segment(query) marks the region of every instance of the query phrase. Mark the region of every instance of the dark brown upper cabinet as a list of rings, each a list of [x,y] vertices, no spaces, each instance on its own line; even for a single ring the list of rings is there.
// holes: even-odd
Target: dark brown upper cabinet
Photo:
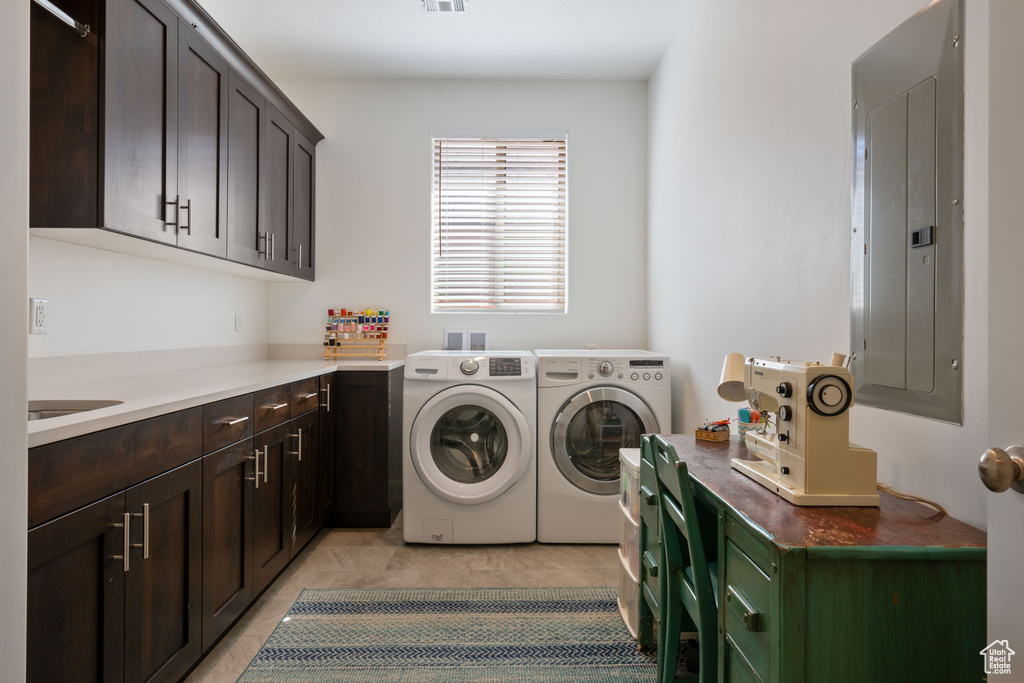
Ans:
[[[154,258],[181,261],[262,279],[313,278],[315,146],[323,136],[195,2],[186,0],[56,0],[59,8],[94,29],[83,39],[44,10],[33,4],[31,29],[30,224],[36,234]]]
[[[179,25],[178,152],[178,179],[176,225],[178,245],[192,250],[220,257],[227,256],[228,121],[230,72],[226,61],[187,24],[182,20]]]

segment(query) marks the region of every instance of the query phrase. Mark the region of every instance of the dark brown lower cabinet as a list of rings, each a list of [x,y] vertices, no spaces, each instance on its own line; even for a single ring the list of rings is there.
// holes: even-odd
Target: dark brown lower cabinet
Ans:
[[[388,371],[341,372],[337,376],[337,402],[338,416],[336,481],[338,498],[334,527],[391,527],[402,507],[401,435],[404,367],[399,367]]]
[[[204,508],[203,531],[203,649],[209,648],[247,608],[254,598],[253,539],[254,535],[255,452],[253,439],[249,438],[203,457],[203,486]]]
[[[124,629],[125,573],[122,560],[114,557],[123,554],[124,493],[119,493],[33,529],[28,534],[27,682],[48,683],[53,681],[121,683],[124,679]]]
[[[254,590],[258,595],[286,565],[290,556],[289,532],[290,528],[286,505],[290,492],[286,472],[289,444],[292,440],[289,436],[290,423],[285,423],[254,436],[257,469],[255,474],[260,483],[254,492]]]
[[[320,427],[319,466],[319,498],[318,503],[319,513],[318,526],[322,528],[330,524],[335,513],[337,495],[336,466],[336,426],[334,403],[339,399],[336,379],[337,373],[320,376],[320,407],[319,411]]]
[[[28,621],[28,681],[122,681],[129,683],[178,681],[201,655],[200,627],[202,476],[198,460],[42,525],[29,532]]]
[[[291,444],[293,448],[288,451],[287,476],[290,488],[288,500],[290,528],[289,545],[289,558],[294,557],[315,535],[319,529],[318,496],[317,484],[318,480],[319,426],[319,411],[313,410],[291,420],[289,438],[293,439]]]

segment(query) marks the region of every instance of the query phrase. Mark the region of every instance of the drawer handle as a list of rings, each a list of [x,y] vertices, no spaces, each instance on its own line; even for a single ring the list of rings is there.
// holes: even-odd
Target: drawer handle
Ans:
[[[222,423],[226,426],[233,426],[246,421],[250,419],[247,415],[242,417],[231,420],[226,420]]]
[[[657,501],[657,497],[655,493],[645,486],[641,486],[640,489],[641,494],[645,503],[652,506],[656,505]]]
[[[319,395],[315,392],[311,393],[309,393],[302,396],[300,400],[301,400],[305,401],[318,396]]]
[[[321,393],[326,393],[326,402],[320,404],[320,407],[326,408],[327,412],[330,412],[330,389],[331,385],[329,383],[325,388],[321,388]]]
[[[643,553],[642,559],[643,565],[647,571],[648,576],[653,577],[658,577],[658,564],[651,553],[648,550]]]
[[[285,403],[281,403],[276,405],[268,406],[268,410],[272,411],[276,411],[289,405],[286,401]]]
[[[758,612],[749,599],[744,595],[740,589],[729,584],[725,596],[726,605],[735,612],[741,619],[744,623],[748,631],[755,632],[762,630],[762,614]]]

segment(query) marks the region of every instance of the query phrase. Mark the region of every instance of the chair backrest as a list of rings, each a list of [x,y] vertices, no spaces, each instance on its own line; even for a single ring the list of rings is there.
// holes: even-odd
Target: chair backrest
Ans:
[[[644,437],[644,447],[649,447],[653,458],[659,481],[659,506],[662,525],[662,543],[666,544],[668,566],[664,569],[672,573],[692,566],[692,587],[700,617],[694,616],[701,633],[713,633],[717,623],[717,598],[712,584],[693,492],[686,463],[678,459],[675,449],[659,434]],[[685,544],[679,542],[680,536],[685,540]],[[709,625],[712,631],[704,631]]]

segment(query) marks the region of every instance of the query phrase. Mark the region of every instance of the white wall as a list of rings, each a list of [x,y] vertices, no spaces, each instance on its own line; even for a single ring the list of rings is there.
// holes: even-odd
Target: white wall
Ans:
[[[867,0],[855,3],[823,3],[812,0],[782,0],[770,3],[723,0],[690,4],[690,16],[651,80],[649,107],[649,346],[672,355],[675,432],[690,432],[702,419],[735,416],[736,405],[719,400],[715,391],[726,352],[825,361],[831,352],[849,349],[851,130],[851,63],[875,42],[927,4],[924,0]],[[878,451],[878,479],[904,491],[938,500],[956,516],[978,526],[985,526],[985,499],[977,484],[976,466],[986,431],[985,260],[985,155],[976,148],[986,112],[984,101],[971,100],[978,83],[978,59],[971,63],[971,50],[985,51],[986,36],[972,34],[970,10],[966,29],[967,67],[965,287],[965,424],[961,427],[859,406],[853,408],[851,439]]]
[[[9,2],[0,4],[0,23],[7,33],[0,45],[0,120],[0,188],[0,233],[4,239],[0,252],[0,410],[0,549],[0,615],[0,681],[25,681],[27,537],[26,533],[27,503],[26,372],[28,209],[28,131],[29,47],[29,2]]]
[[[264,344],[266,340],[266,283],[203,269],[137,257],[34,236],[30,238],[29,297],[48,299],[48,333],[29,336],[29,357],[37,357],[182,348]],[[241,311],[241,332],[235,332],[235,311]]]
[[[281,86],[327,137],[317,148],[317,282],[310,284],[268,284],[269,343],[318,343],[322,338],[322,320],[329,307],[370,307],[392,311],[391,342],[407,345],[409,352],[440,346],[443,328],[489,329],[493,348],[579,347],[591,343],[606,347],[646,347],[645,233],[646,201],[646,83],[632,82],[343,80],[286,82]],[[569,137],[569,311],[567,315],[513,315],[431,314],[429,294],[430,250],[431,129],[511,129],[567,129]]]

